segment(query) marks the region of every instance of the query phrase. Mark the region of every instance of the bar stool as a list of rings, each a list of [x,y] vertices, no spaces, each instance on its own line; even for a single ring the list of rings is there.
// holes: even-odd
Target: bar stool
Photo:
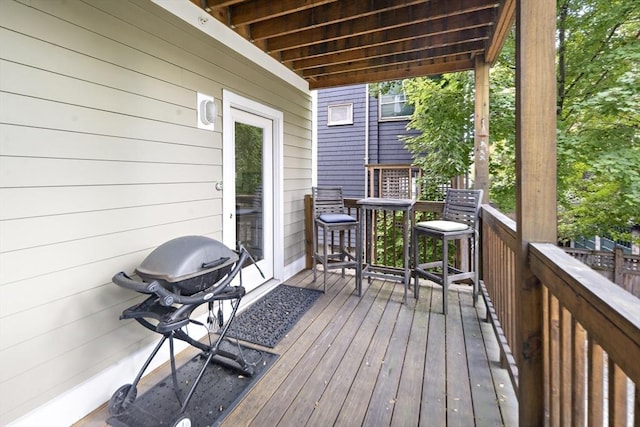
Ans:
[[[361,228],[357,219],[344,213],[344,204],[342,187],[312,187],[313,211],[313,280],[316,281],[317,262],[322,263],[324,272],[324,290],[326,294],[327,271],[331,269],[341,269],[344,278],[345,268],[354,268],[356,273],[356,289],[360,297],[361,293],[362,263],[362,249]],[[319,239],[322,235],[322,252],[319,251]],[[354,242],[353,252],[349,252],[349,243]],[[338,236],[338,245],[335,244],[336,231]],[[351,238],[354,231],[355,241]]]
[[[475,307],[478,294],[478,241],[479,234],[476,228],[479,210],[482,198],[482,190],[447,189],[443,216],[442,220],[418,222],[414,226],[412,239],[414,268],[414,294],[417,299],[419,295],[419,277],[427,278],[443,287],[443,312],[446,316],[448,300],[447,296],[449,284],[471,278],[473,286],[473,303]],[[470,242],[471,260],[470,268],[466,272],[449,264],[448,255],[448,247],[449,241],[466,240]],[[434,250],[438,240],[442,242],[442,260],[420,263],[418,245],[420,236],[424,236],[434,242]]]

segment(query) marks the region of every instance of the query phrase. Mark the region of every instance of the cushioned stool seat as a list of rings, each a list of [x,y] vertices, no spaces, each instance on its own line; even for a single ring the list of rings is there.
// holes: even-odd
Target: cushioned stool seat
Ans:
[[[331,269],[341,269],[344,277],[345,268],[354,268],[356,275],[356,291],[361,295],[362,257],[361,229],[359,221],[354,217],[344,213],[344,201],[341,187],[313,187],[312,192],[314,218],[313,223],[313,280],[316,280],[318,262],[323,265],[323,289],[326,293],[327,281],[327,272]],[[320,239],[323,243],[320,249]]]
[[[326,223],[333,223],[331,224],[340,223],[348,223],[357,222],[357,220],[351,216],[346,214],[332,213],[330,214],[321,214],[318,218],[322,221]]]
[[[419,298],[419,277],[425,278],[443,286],[443,313],[446,314],[448,302],[447,293],[450,284],[462,280],[471,279],[473,286],[473,301],[475,306],[478,293],[478,276],[477,272],[478,258],[478,234],[476,227],[479,209],[482,198],[482,190],[466,190],[448,189],[447,192],[442,220],[418,222],[413,228],[413,232],[414,292],[415,297]],[[458,241],[465,240],[469,241],[471,253],[470,260],[470,267],[466,270],[450,265],[448,247],[450,241]],[[434,242],[434,254],[437,240],[442,242],[442,257],[438,260],[426,262],[420,262],[418,244],[421,237],[425,237]]]
[[[463,223],[459,223],[451,221],[435,220],[433,221],[425,221],[416,223],[416,227],[428,228],[444,232],[460,231],[467,230],[471,227]]]

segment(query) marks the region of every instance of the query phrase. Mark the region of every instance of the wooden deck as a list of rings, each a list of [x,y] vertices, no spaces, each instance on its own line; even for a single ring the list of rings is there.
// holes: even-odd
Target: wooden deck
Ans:
[[[402,285],[375,279],[369,286],[365,281],[362,298],[355,296],[354,276],[341,277],[339,273],[330,273],[327,294],[320,298],[273,351],[280,355],[279,359],[225,420],[222,426],[328,426],[419,426],[517,426],[517,401],[506,371],[500,367],[497,342],[490,324],[484,322],[485,307],[481,300],[475,309],[472,305],[471,286],[453,285],[449,295],[449,315],[442,316],[442,289],[422,281],[419,301],[409,296],[407,305],[402,304]],[[107,413],[104,406],[81,421],[76,426],[104,426]],[[298,286],[321,287],[321,281],[313,285],[311,271],[304,271],[286,282]]]

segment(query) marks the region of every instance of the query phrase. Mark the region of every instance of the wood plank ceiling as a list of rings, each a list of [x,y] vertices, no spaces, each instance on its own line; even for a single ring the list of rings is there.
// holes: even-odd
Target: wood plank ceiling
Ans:
[[[362,83],[368,83],[473,69],[476,56],[483,55],[490,64],[495,60],[512,25],[515,9],[515,0],[190,0],[195,4],[228,26],[308,81],[311,89]]]

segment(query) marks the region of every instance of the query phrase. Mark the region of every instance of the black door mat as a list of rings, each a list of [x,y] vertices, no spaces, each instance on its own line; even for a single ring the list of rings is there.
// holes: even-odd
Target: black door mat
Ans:
[[[228,331],[226,336],[233,336],[245,341],[272,348],[288,333],[295,324],[313,304],[322,293],[318,290],[297,287],[281,284],[265,296],[237,316]]]
[[[254,372],[252,377],[245,376],[230,368],[213,363],[206,369],[184,413],[190,419],[192,427],[201,426],[218,426],[275,361],[279,355],[265,351],[244,346],[233,341],[226,339],[220,348],[236,353],[241,352],[247,362],[252,365]],[[137,398],[131,406],[121,415],[107,419],[107,423],[115,427],[141,427],[172,426],[179,414],[181,405],[178,401],[170,374],[159,383]],[[181,399],[185,398],[202,366],[205,356],[197,355],[177,369],[177,375]]]

